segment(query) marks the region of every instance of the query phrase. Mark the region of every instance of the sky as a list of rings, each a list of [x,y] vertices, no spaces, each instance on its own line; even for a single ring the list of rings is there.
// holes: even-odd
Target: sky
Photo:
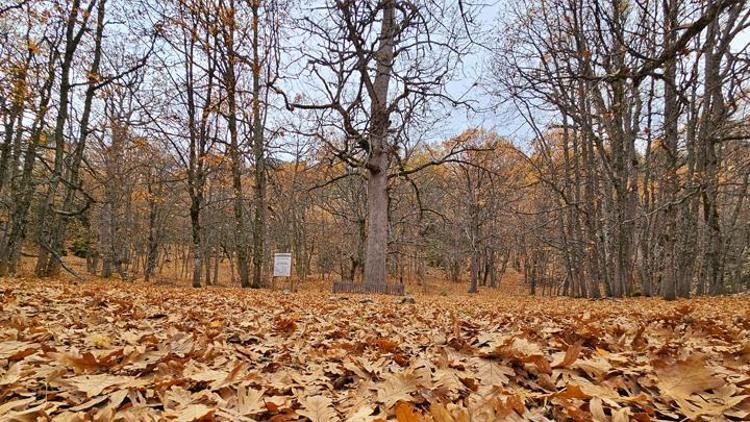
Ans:
[[[512,140],[518,146],[526,147],[534,135],[532,130],[521,116],[510,105],[498,106],[498,100],[486,93],[487,81],[481,81],[481,76],[487,71],[490,54],[487,49],[477,48],[469,56],[464,58],[463,76],[449,84],[449,91],[456,93],[470,92],[469,97],[476,101],[477,107],[477,112],[467,112],[463,110],[455,110],[436,131],[436,137],[443,139],[457,135],[467,128],[478,127],[494,130],[500,135]],[[502,12],[505,7],[513,7],[511,2],[495,2],[485,5],[479,17],[482,25],[491,34],[499,34],[502,30]],[[750,30],[745,30],[738,35],[731,45],[734,51],[747,50],[750,43]],[[474,86],[478,80],[480,85]]]
[[[498,105],[498,99],[488,94],[489,82],[486,77],[491,59],[491,53],[486,47],[478,46],[469,55],[463,58],[460,70],[460,77],[449,83],[447,89],[455,96],[460,96],[466,93],[466,98],[472,100],[474,110],[456,109],[437,129],[435,136],[439,139],[445,139],[459,134],[467,129],[477,127],[493,130],[502,136],[522,144],[528,142],[532,136],[532,132],[524,120],[510,107],[506,105]],[[494,35],[501,31],[501,16],[503,8],[510,4],[496,1],[484,5],[478,15],[478,20],[483,30],[489,35],[491,43]]]

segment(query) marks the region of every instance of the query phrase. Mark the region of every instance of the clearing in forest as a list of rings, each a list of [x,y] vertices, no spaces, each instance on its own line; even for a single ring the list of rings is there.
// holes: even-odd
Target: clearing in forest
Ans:
[[[60,420],[307,420],[317,421],[397,419],[401,421],[582,420],[602,421],[704,419],[747,420],[750,415],[750,302],[745,298],[717,298],[670,302],[654,299],[586,300],[505,296],[486,292],[478,296],[417,296],[414,304],[383,296],[339,296],[310,292],[287,294],[265,290],[156,288],[138,284],[70,283],[12,279],[0,283],[0,420],[56,417]]]

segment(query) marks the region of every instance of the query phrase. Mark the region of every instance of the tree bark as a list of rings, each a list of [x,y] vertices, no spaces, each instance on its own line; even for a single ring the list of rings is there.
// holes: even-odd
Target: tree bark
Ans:
[[[389,118],[388,101],[388,93],[393,63],[393,59],[395,0],[386,0],[384,4],[378,50],[375,56],[377,64],[371,99],[371,130],[369,140],[370,152],[367,163],[368,177],[367,189],[368,223],[365,264],[365,283],[380,287],[385,286],[387,282],[388,203],[388,191],[387,187],[390,149],[388,139]]]
[[[261,60],[258,47],[259,31],[259,1],[253,1],[251,5],[252,12],[253,38],[253,82],[252,105],[253,127],[253,153],[255,162],[254,177],[255,186],[254,199],[253,246],[253,275],[250,287],[257,288],[262,287],[263,277],[263,265],[265,253],[266,209],[266,188],[264,130],[260,107],[260,82]]]

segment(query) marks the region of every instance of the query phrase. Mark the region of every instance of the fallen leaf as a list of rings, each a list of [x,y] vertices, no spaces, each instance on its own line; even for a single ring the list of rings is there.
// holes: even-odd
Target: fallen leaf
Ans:
[[[396,417],[399,422],[419,422],[423,420],[414,410],[413,406],[407,403],[403,402],[396,403],[395,412]]]
[[[335,421],[338,419],[335,410],[333,409],[331,400],[323,396],[314,396],[299,400],[302,407],[302,409],[296,411],[297,414],[307,417],[313,422],[324,422]]]
[[[384,404],[387,409],[389,409],[395,405],[397,401],[411,401],[412,399],[411,394],[417,390],[417,386],[413,377],[413,376],[402,374],[396,374],[386,377],[385,381],[376,385],[377,399],[379,402]]]

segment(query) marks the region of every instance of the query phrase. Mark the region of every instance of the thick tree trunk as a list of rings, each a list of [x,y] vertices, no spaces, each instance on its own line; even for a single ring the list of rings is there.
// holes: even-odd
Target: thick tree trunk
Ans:
[[[665,209],[661,243],[663,251],[663,269],[661,283],[661,293],[664,299],[673,300],[677,297],[677,286],[680,282],[679,278],[679,269],[676,264],[677,230],[677,205],[672,203],[676,200],[679,187],[677,171],[678,165],[678,153],[677,149],[678,137],[678,121],[679,113],[676,88],[676,67],[675,58],[665,61],[664,113],[665,117],[663,146],[666,151],[666,162],[663,200],[668,204]],[[670,48],[676,36],[677,15],[678,11],[674,1],[664,2],[665,29],[667,33],[665,40],[665,49]]]
[[[395,0],[386,0],[383,5],[383,13],[378,50],[376,56],[377,66],[371,94],[371,124],[369,141],[370,153],[367,163],[368,177],[367,191],[368,197],[368,224],[365,265],[365,282],[378,287],[386,286],[387,280],[388,202],[387,187],[390,149],[388,137],[389,119],[388,94],[393,62],[395,19]]]
[[[365,253],[365,273],[364,278],[366,283],[378,286],[386,286],[387,273],[388,213],[387,173],[384,167],[387,160],[385,153],[372,156],[370,162],[382,170],[375,172],[370,171],[367,187],[368,220]]]
[[[260,82],[261,60],[258,48],[259,24],[259,1],[254,1],[252,5],[253,45],[253,101],[252,105],[253,125],[253,152],[255,163],[254,179],[255,183],[254,200],[253,247],[253,275],[250,287],[257,288],[262,286],[265,251],[266,197],[266,186],[264,140],[264,128],[260,108]]]
[[[706,90],[704,97],[704,114],[705,118],[701,133],[701,176],[703,216],[706,230],[704,261],[704,269],[708,284],[709,294],[716,295],[723,293],[723,271],[722,264],[723,244],[718,205],[719,169],[720,159],[717,150],[721,147],[717,141],[721,134],[721,123],[725,118],[724,112],[725,108],[722,88],[721,65],[722,53],[718,51],[721,47],[717,46],[717,40],[720,36],[721,31],[718,22],[712,22],[708,29],[705,59],[705,71],[704,75]]]
[[[230,138],[230,149],[232,184],[234,194],[233,203],[234,219],[235,217],[234,249],[237,259],[238,273],[242,287],[250,287],[247,247],[247,231],[244,212],[244,206],[242,182],[243,156],[240,150],[237,122],[237,103],[236,92],[237,82],[235,64],[238,59],[235,50],[234,40],[235,20],[235,10],[234,1],[230,0],[228,14],[230,21],[223,29],[224,41],[226,48],[226,69],[224,77],[224,82],[227,93],[227,102],[228,110],[227,121]]]

